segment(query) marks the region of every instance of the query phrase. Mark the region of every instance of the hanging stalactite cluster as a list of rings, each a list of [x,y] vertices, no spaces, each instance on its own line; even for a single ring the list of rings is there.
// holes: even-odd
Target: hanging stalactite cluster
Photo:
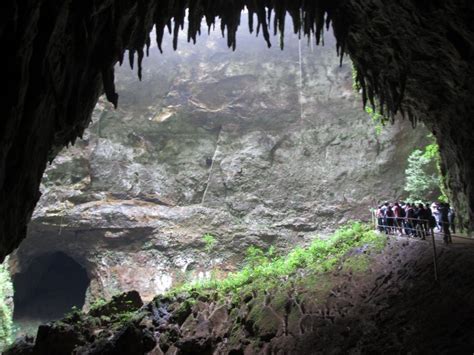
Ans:
[[[209,31],[219,23],[223,36],[227,36],[227,45],[235,51],[237,43],[236,33],[241,23],[241,15],[243,11],[248,11],[248,26],[251,33],[256,30],[257,34],[262,33],[267,45],[271,47],[270,34],[272,29],[275,35],[279,33],[282,39],[285,32],[285,19],[287,14],[292,18],[294,26],[293,31],[309,36],[314,35],[316,39],[316,43],[319,44],[324,30],[324,26],[329,27],[340,0],[332,1],[301,1],[255,0],[235,0],[231,1],[213,0],[201,0],[191,1],[170,0],[158,2],[154,9],[153,22],[156,32],[156,39],[158,47],[161,51],[164,34],[167,29],[173,37],[173,47],[176,51],[180,31],[184,29],[187,21],[188,41],[196,42],[197,38],[201,33],[202,22],[206,23]],[[149,34],[144,32],[143,36],[137,37],[138,41],[134,42],[130,51],[130,63],[133,68],[134,54],[138,55],[139,76],[141,76],[141,64],[144,54],[143,47],[148,52],[151,42]],[[284,45],[283,39],[280,44],[282,50]],[[118,61],[123,62],[123,53]],[[255,29],[255,19],[257,20]]]
[[[26,227],[40,194],[39,185],[48,160],[53,158],[60,149],[81,137],[90,122],[92,111],[102,91],[116,107],[119,99],[114,84],[114,65],[124,61],[127,50],[130,66],[138,68],[138,76],[142,77],[142,62],[151,45],[150,33],[155,28],[158,47],[162,48],[165,31],[170,31],[175,49],[181,29],[187,28],[187,39],[195,43],[203,27],[208,30],[219,27],[232,50],[238,46],[237,30],[241,24],[242,11],[248,12],[248,30],[261,34],[269,46],[272,32],[280,36],[280,47],[284,47],[285,18],[289,16],[293,23],[293,31],[319,44],[325,31],[332,25],[337,42],[337,52],[341,59],[347,52],[353,61],[362,92],[363,105],[372,104],[391,121],[399,111],[414,123],[420,120],[436,133],[440,144],[451,190],[458,192],[458,210],[464,212],[474,229],[474,191],[471,187],[472,166],[472,133],[461,139],[456,128],[461,127],[463,132],[470,132],[473,108],[474,12],[474,2],[470,0],[408,0],[402,1],[382,0],[56,0],[3,0],[0,13],[0,44],[6,54],[4,70],[6,94],[0,96],[0,223],[0,261],[17,246],[26,234]]]
[[[271,33],[280,36],[280,48],[284,49],[285,22],[286,16],[291,16],[294,32],[314,40],[318,46],[321,42],[324,31],[333,26],[337,41],[337,53],[341,59],[341,64],[346,51],[346,45],[350,24],[347,19],[347,0],[322,0],[316,1],[294,0],[290,1],[268,0],[197,0],[193,1],[176,0],[158,1],[153,7],[153,15],[149,13],[150,7],[144,5],[142,0],[137,3],[139,13],[141,18],[152,16],[152,21],[143,21],[155,27],[157,45],[161,52],[165,30],[169,32],[173,39],[173,48],[177,50],[178,36],[187,26],[187,39],[195,44],[202,29],[202,24],[205,23],[209,32],[218,25],[223,35],[227,37],[227,45],[235,51],[237,44],[236,32],[241,24],[241,15],[244,10],[248,13],[248,28],[251,33],[262,34],[269,48],[272,44],[269,37]],[[385,83],[382,78],[359,63],[357,67],[357,79],[361,87],[364,107],[369,103],[381,111],[382,115],[393,120],[397,112],[405,113],[402,107],[406,80],[406,72],[401,73],[397,83]],[[138,77],[142,78],[142,63],[145,53],[148,54],[151,43],[149,29],[142,29],[128,48],[130,65],[133,69],[136,55],[138,64]],[[114,90],[113,75],[104,75],[104,86],[108,99],[116,105],[117,95]],[[409,109],[408,116],[415,123],[415,117]],[[121,64],[124,59],[124,49],[118,59]]]

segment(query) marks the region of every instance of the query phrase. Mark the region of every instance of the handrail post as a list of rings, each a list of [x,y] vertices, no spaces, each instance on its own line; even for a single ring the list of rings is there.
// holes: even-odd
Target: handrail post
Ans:
[[[438,269],[437,254],[436,250],[435,237],[433,228],[430,228],[432,240],[433,249],[433,253],[434,271],[434,277],[436,282],[440,281],[439,280],[438,275]]]

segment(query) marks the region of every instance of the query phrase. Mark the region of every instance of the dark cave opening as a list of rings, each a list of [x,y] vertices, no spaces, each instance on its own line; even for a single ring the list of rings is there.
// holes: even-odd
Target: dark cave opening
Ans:
[[[38,256],[24,272],[19,273],[13,277],[14,295],[14,320],[26,319],[51,320],[62,318],[73,307],[82,308],[85,302],[86,291],[89,286],[90,280],[85,269],[71,257],[61,252],[57,252]]]

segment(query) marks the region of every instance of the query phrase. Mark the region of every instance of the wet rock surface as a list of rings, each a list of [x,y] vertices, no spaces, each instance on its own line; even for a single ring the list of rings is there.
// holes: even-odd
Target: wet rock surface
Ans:
[[[111,326],[106,330],[91,315],[60,321],[66,325],[60,327],[57,323],[44,327],[55,334],[45,338],[40,336],[44,330],[39,330],[32,354],[44,354],[39,349],[51,346],[50,353],[62,354],[64,342],[53,342],[52,339],[87,339],[77,347],[75,353],[110,353],[124,353],[125,348],[131,354],[243,354],[285,353],[292,354],[363,353],[470,353],[474,347],[473,338],[474,330],[471,320],[474,305],[472,291],[474,280],[468,273],[473,265],[472,244],[462,245],[438,246],[440,283],[435,283],[433,277],[432,250],[428,241],[392,237],[383,253],[358,253],[368,260],[367,269],[359,267],[355,259],[342,259],[336,270],[328,273],[295,278],[275,288],[264,290],[255,289],[253,293],[242,297],[242,302],[216,297],[212,294],[184,294],[171,297],[159,297],[143,308],[130,320],[119,326]],[[14,348],[7,354],[18,354]],[[25,344],[18,343],[18,352]],[[88,339],[87,334],[97,334]]]
[[[138,292],[136,291],[130,291],[125,293],[113,296],[111,300],[103,305],[98,305],[93,308],[89,311],[89,314],[94,317],[108,316],[109,317],[115,314],[120,313],[131,312],[135,311],[143,306],[143,302]]]
[[[91,126],[82,140],[58,155],[45,174],[42,185],[43,194],[29,227],[29,236],[12,258],[13,274],[21,273],[39,256],[57,251],[66,253],[85,268],[91,281],[85,308],[99,297],[109,298],[120,291],[137,290],[148,301],[174,284],[192,279],[207,277],[212,266],[218,266],[224,272],[234,269],[249,246],[286,248],[296,244],[304,244],[318,233],[326,233],[350,219],[370,219],[369,207],[384,198],[390,199],[403,194],[404,172],[407,157],[412,150],[425,142],[426,130],[412,130],[407,122],[386,126],[378,136],[369,116],[360,109],[358,94],[353,90],[351,64],[347,60],[341,67],[333,52],[334,39],[328,34],[325,47],[312,48],[290,36],[286,51],[266,49],[255,37],[241,32],[239,52],[229,52],[224,41],[216,34],[203,39],[203,46],[194,46],[181,41],[178,54],[165,47],[165,54],[159,55],[154,48],[143,72],[143,82],[139,82],[128,68],[118,68],[117,86],[122,93],[120,108],[114,110],[102,100],[95,109]],[[214,235],[218,243],[211,253],[205,252],[202,237],[206,232]]]
[[[53,4],[47,2],[7,0],[1,15],[3,25],[0,29],[1,44],[8,49],[7,68],[8,95],[2,95],[2,114],[5,118],[0,135],[0,239],[0,260],[14,250],[26,235],[26,227],[39,197],[39,184],[48,160],[52,159],[62,147],[76,140],[88,126],[93,108],[102,90],[106,92],[108,99],[116,105],[118,97],[114,83],[114,64],[123,61],[127,49],[131,50],[129,60],[132,67],[136,58],[140,77],[142,59],[151,42],[149,34],[155,25],[158,41],[161,45],[166,25],[177,36],[188,12],[190,27],[188,38],[194,40],[201,31],[200,20],[205,17],[210,27],[219,16],[227,33],[229,47],[235,48],[239,15],[246,5],[251,15],[249,22],[251,29],[255,19],[268,42],[269,33],[265,5],[269,5],[276,15],[275,29],[283,30],[286,11],[295,19],[296,28],[301,24],[305,34],[320,41],[325,20],[335,26],[339,52],[349,52],[357,67],[364,89],[364,98],[378,96],[391,115],[402,109],[412,120],[421,119],[436,133],[454,202],[465,226],[472,226],[474,219],[472,177],[474,163],[471,152],[473,127],[470,118],[472,114],[473,52],[472,3],[463,1],[429,2],[408,1],[403,3],[376,0],[320,2],[309,5],[303,1],[294,3],[242,2],[232,8],[211,2],[208,7],[192,6],[185,2],[170,6],[150,1],[127,3],[120,0],[76,3],[66,0]],[[177,38],[166,40],[177,44]]]

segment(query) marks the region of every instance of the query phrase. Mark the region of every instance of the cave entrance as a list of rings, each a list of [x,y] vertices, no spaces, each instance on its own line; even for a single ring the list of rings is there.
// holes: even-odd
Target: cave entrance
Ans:
[[[48,321],[58,319],[62,317],[74,307],[82,308],[85,302],[86,291],[90,284],[90,280],[85,269],[71,257],[61,252],[57,252],[37,257],[24,272],[19,273],[13,277],[14,295],[14,320],[20,324],[30,321]]]

